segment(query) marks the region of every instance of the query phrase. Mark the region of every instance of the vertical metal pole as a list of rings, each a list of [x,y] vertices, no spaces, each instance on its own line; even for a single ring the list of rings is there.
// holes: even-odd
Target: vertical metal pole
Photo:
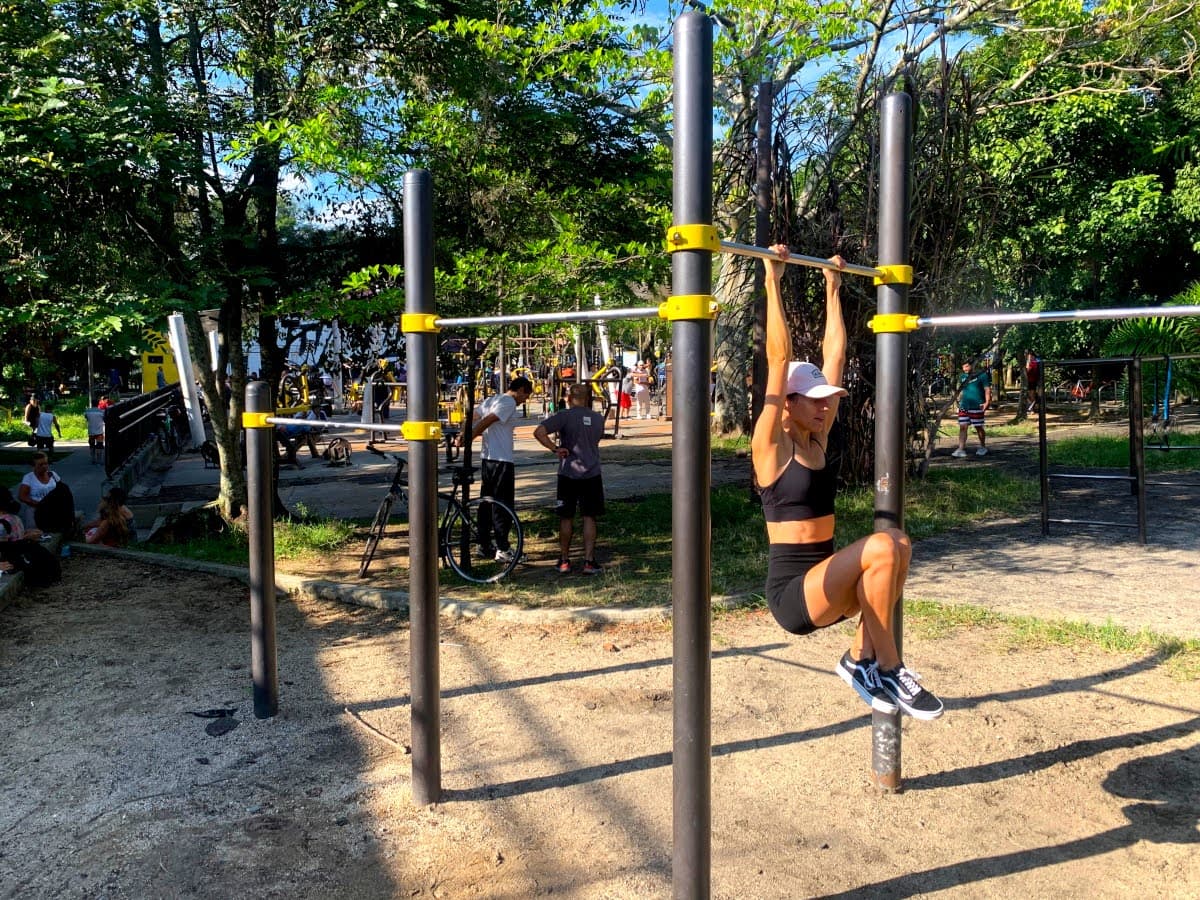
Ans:
[[[907,334],[900,332],[882,332],[876,338],[877,370],[875,440],[875,531],[904,527],[904,505],[907,363]],[[893,93],[884,97],[880,109],[880,170],[878,222],[879,266],[909,264],[909,215],[911,120],[911,99],[906,93]],[[890,714],[872,711],[872,779],[884,791],[901,790],[901,732],[899,711]],[[908,284],[884,284],[877,286],[878,314],[908,313]],[[902,603],[898,597],[894,614],[894,630],[897,647],[903,657],[902,634]]]
[[[1129,364],[1130,382],[1129,408],[1131,427],[1131,460],[1134,478],[1134,490],[1136,495],[1139,542],[1144,545],[1146,541],[1146,508],[1145,475],[1142,369],[1140,357],[1134,357]]]
[[[773,106],[773,82],[768,80],[759,83],[757,100],[756,155],[756,199],[755,244],[762,247],[768,246],[772,236],[771,219],[773,208],[772,112]],[[751,423],[756,422],[763,408],[766,376],[765,342],[766,326],[765,266],[754,265],[754,315],[752,345],[752,370]],[[757,496],[751,487],[752,498]]]
[[[410,601],[410,670],[412,770],[412,795],[414,804],[425,805],[439,801],[441,792],[439,621],[437,524],[436,519],[437,441],[410,439],[408,446],[409,469]],[[406,313],[431,315],[434,311],[432,213],[432,180],[428,170],[412,170],[404,175],[404,250]],[[436,333],[428,332],[406,334],[408,357],[408,422],[437,422],[437,401],[435,387]]]
[[[1046,374],[1043,362],[1038,392],[1039,475],[1041,500],[1041,532],[1043,536],[1049,536],[1049,489],[1047,429],[1045,399],[1045,390]]]
[[[249,564],[252,671],[254,715],[260,719],[272,717],[278,712],[278,687],[276,646],[272,468],[274,461],[274,439],[273,426],[246,428],[247,480],[247,510],[249,526]],[[245,408],[247,413],[273,413],[269,385],[261,380],[246,385]]]
[[[713,327],[711,319],[674,320],[672,334],[673,351],[672,508],[673,536],[673,890],[675,898],[705,898],[711,891],[711,702],[710,621],[711,617],[710,384]],[[700,12],[686,12],[676,20],[674,65],[675,125],[673,192],[674,224],[712,224],[713,35],[710,19]],[[672,295],[712,295],[712,257],[709,251],[687,250],[672,254]]]

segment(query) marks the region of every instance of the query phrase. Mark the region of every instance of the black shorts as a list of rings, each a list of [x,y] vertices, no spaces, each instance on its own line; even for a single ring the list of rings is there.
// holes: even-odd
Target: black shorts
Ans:
[[[779,624],[786,630],[797,635],[809,634],[816,630],[808,611],[804,594],[804,579],[809,570],[832,555],[835,543],[831,540],[808,544],[771,544],[769,550],[767,582],[766,591],[769,608]]]
[[[574,518],[577,506],[581,515],[587,517],[598,517],[604,514],[604,494],[601,475],[582,479],[573,479],[560,474],[557,483],[557,504],[556,508],[560,518],[569,519]]]
[[[89,434],[88,439],[89,447],[93,449],[104,449],[104,434],[94,435]]]

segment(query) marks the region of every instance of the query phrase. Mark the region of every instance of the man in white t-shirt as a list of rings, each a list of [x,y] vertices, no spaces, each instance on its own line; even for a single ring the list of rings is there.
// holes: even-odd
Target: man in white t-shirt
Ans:
[[[516,377],[510,382],[507,392],[487,398],[478,408],[475,423],[469,434],[469,441],[482,435],[481,467],[482,471],[481,496],[492,497],[511,508],[515,508],[515,472],[513,462],[513,434],[518,407],[523,406],[533,393],[532,383],[526,377]],[[499,560],[507,560],[512,554],[508,534],[510,526],[506,516],[496,507],[481,505],[481,518],[479,524],[482,554],[495,556]],[[486,511],[492,513],[488,522],[482,514]]]
[[[94,407],[90,407],[84,411],[87,428],[91,462],[95,464],[103,461],[104,453],[104,410]]]

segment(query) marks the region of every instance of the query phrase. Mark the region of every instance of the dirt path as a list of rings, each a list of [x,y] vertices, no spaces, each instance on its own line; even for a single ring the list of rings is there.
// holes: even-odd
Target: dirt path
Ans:
[[[227,580],[78,555],[67,561],[64,584],[28,596],[0,616],[0,897],[334,897],[645,898],[671,895],[671,635],[667,624],[600,629],[445,622],[441,638],[444,802],[419,810],[409,803],[409,725],[407,624],[391,613],[304,601],[279,605],[281,714],[261,722],[250,715],[246,588]],[[854,694],[830,673],[848,637],[841,628],[794,640],[757,612],[717,617],[713,640],[713,896],[721,898],[865,897],[1193,897],[1200,880],[1198,772],[1200,708],[1195,689],[1172,679],[1154,658],[1012,645],[1002,632],[979,629],[933,638],[913,633],[913,663],[947,699],[948,713],[936,724],[904,724],[905,793],[881,797],[868,786],[869,716]],[[229,719],[194,716],[194,712],[236,709]]]

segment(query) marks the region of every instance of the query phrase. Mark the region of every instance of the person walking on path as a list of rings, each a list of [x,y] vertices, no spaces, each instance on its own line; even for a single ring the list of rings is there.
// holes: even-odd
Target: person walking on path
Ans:
[[[104,425],[104,410],[97,407],[90,407],[83,412],[87,426],[89,450],[91,463],[96,464],[104,461],[105,432]]]
[[[560,526],[559,531],[560,556],[555,569],[562,575],[571,572],[570,553],[576,507],[581,515],[584,552],[583,574],[588,575],[600,574],[602,570],[596,560],[597,518],[604,514],[604,496],[599,449],[599,443],[604,433],[604,417],[590,408],[591,391],[587,384],[574,384],[569,389],[569,407],[553,414],[536,427],[534,437],[539,443],[555,454],[559,461],[556,496]]]
[[[974,427],[980,443],[975,455],[982,457],[988,453],[984,423],[986,412],[991,405],[992,395],[990,377],[987,371],[975,372],[973,363],[970,361],[963,363],[960,379],[960,388],[958,418],[959,426],[959,446],[951,455],[957,458],[964,458],[968,455],[966,447],[969,428]]]
[[[471,430],[460,433],[457,443],[463,447],[465,434],[467,443],[482,435],[481,465],[482,471],[481,497],[492,497],[515,510],[515,473],[513,461],[514,438],[513,433],[518,408],[525,404],[534,391],[529,378],[521,376],[512,379],[506,392],[489,397],[478,407],[477,418]],[[501,507],[492,504],[480,503],[478,524],[482,554],[506,562],[513,556],[508,534],[511,525]]]
[[[24,409],[23,417],[30,429],[31,435],[31,443],[36,444],[36,433],[41,413],[40,402],[37,394],[30,394],[27,404]]]
[[[1038,388],[1040,384],[1041,372],[1041,365],[1033,350],[1026,350],[1026,359],[1025,368],[1027,388],[1027,412],[1032,412],[1037,408]]]
[[[646,360],[636,364],[631,374],[632,380],[634,402],[636,411],[636,419],[650,419],[650,382],[651,378],[650,361]]]
[[[49,407],[41,411],[35,431],[35,449],[52,452],[54,447],[54,431],[57,431],[58,437],[62,437],[61,427],[58,420]]]
[[[917,719],[932,719],[942,715],[942,704],[903,663],[895,637],[896,610],[910,566],[911,542],[897,527],[879,531],[834,551],[835,509],[839,462],[828,446],[840,399],[848,393],[841,385],[846,353],[846,334],[840,298],[842,258],[830,259],[837,269],[824,271],[826,303],[822,366],[791,360],[792,345],[779,288],[789,249],[781,244],[772,248],[779,259],[766,260],[767,319],[765,344],[767,371],[763,406],[752,433],[752,468],[760,493],[769,542],[766,594],[771,612],[784,629],[800,636],[858,615],[858,622],[852,644],[835,666],[835,672],[875,710],[892,713],[899,707]]]

